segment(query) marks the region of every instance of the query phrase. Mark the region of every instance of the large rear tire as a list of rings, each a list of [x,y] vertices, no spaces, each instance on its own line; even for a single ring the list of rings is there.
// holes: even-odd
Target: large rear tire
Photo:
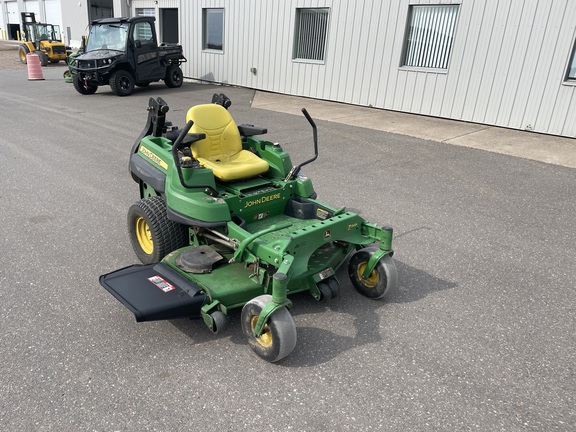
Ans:
[[[140,200],[131,206],[128,212],[128,229],[131,242],[134,250],[140,261],[144,264],[148,264],[157,263],[169,253],[188,244],[188,231],[186,227],[168,219],[167,216],[166,205],[160,195]]]
[[[49,61],[48,57],[44,52],[40,51],[36,51],[38,54],[42,68],[48,65],[48,61]]]
[[[27,54],[30,52],[27,46],[23,44],[19,48],[19,58],[22,64],[27,64]]]

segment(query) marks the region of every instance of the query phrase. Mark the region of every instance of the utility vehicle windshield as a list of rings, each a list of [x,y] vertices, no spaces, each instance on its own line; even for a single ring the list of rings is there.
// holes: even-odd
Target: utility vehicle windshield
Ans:
[[[98,50],[106,49],[120,51],[125,51],[128,31],[128,24],[111,24],[109,25],[95,25],[91,27],[86,48],[87,52]]]

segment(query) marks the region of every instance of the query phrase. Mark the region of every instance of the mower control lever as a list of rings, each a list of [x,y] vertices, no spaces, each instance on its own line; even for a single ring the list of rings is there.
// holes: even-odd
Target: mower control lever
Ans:
[[[312,127],[313,133],[314,152],[314,156],[310,159],[298,165],[293,167],[288,174],[285,181],[289,181],[293,179],[297,176],[300,171],[302,167],[316,160],[318,156],[318,146],[317,131],[317,127],[314,121],[305,108],[302,108],[302,112]]]
[[[172,153],[174,161],[178,174],[182,186],[188,189],[203,189],[209,195],[216,198],[220,196],[218,191],[210,185],[188,185],[185,181],[183,176],[181,162],[178,154],[179,150],[182,145],[188,145],[196,141],[207,138],[204,133],[188,134],[193,124],[192,120],[188,121],[176,140],[173,145],[172,149]]]

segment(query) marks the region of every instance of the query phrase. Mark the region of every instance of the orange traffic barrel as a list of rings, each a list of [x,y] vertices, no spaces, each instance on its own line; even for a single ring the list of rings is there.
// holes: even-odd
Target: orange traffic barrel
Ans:
[[[41,63],[38,54],[34,53],[29,53],[26,55],[27,61],[28,80],[44,80],[44,79],[41,67]]]

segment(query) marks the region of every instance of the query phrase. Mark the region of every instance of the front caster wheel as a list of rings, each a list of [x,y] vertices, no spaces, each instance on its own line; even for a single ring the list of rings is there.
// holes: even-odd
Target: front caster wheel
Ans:
[[[330,285],[326,282],[319,282],[317,286],[319,291],[320,291],[321,296],[320,297],[320,302],[325,304],[329,304],[334,296],[333,295]]]
[[[247,337],[249,346],[261,358],[270,362],[275,362],[289,355],[293,350],[296,344],[297,336],[295,323],[289,311],[284,307],[276,311],[270,316],[262,334],[258,338],[254,334],[254,329],[261,313],[265,306],[272,301],[272,296],[268,295],[261,295],[246,303],[242,309],[241,318],[243,333]]]
[[[392,258],[388,255],[384,256],[379,262],[367,278],[362,277],[368,263],[375,249],[371,248],[365,248],[355,253],[351,258],[349,264],[349,275],[352,282],[358,292],[367,297],[373,299],[382,299],[389,295],[390,291],[397,285],[397,272],[395,264]]]
[[[228,320],[227,316],[222,312],[220,311],[216,311],[211,314],[211,315],[213,323],[211,330],[214,334],[220,334],[224,332],[228,325]]]

